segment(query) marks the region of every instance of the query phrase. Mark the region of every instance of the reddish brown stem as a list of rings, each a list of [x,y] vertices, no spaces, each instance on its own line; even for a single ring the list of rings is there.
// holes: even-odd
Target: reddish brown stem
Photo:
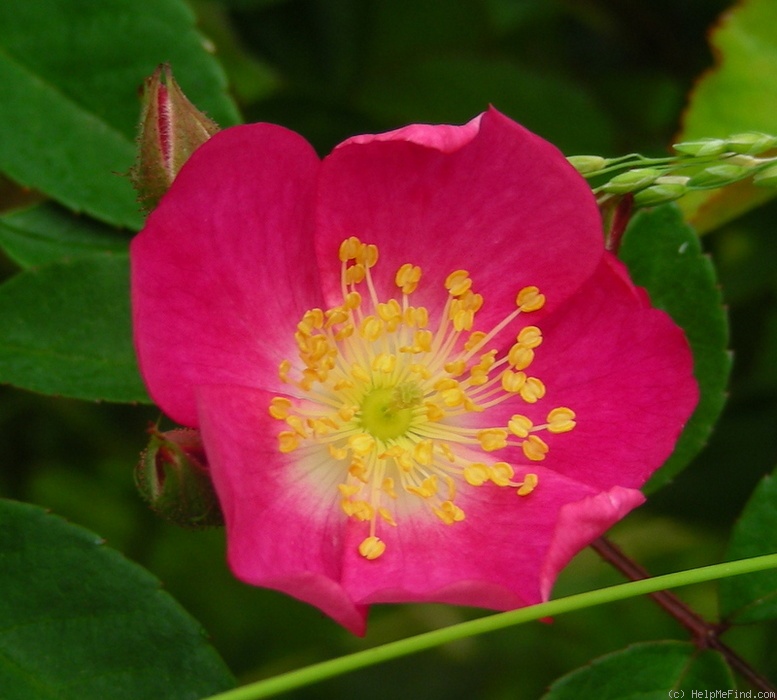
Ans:
[[[624,234],[634,209],[633,202],[633,195],[628,194],[623,196],[608,200],[600,206],[605,234],[605,246],[607,250],[617,255]]]
[[[649,595],[653,600],[691,633],[695,645],[701,649],[713,649],[723,655],[727,663],[756,690],[777,692],[777,688],[767,679],[758,673],[733,650],[721,641],[719,636],[727,629],[727,625],[717,625],[706,620],[696,613],[684,602],[670,591],[660,591]],[[650,574],[642,567],[624,554],[620,548],[604,537],[600,537],[590,545],[600,556],[630,580],[634,581],[649,578]]]

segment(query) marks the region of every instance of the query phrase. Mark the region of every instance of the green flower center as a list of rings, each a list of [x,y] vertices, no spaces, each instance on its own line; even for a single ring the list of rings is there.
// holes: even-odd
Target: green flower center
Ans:
[[[406,434],[413,421],[413,407],[420,405],[423,395],[422,389],[414,382],[404,382],[395,387],[374,389],[365,396],[361,404],[361,422],[363,429],[377,439],[385,442]]]

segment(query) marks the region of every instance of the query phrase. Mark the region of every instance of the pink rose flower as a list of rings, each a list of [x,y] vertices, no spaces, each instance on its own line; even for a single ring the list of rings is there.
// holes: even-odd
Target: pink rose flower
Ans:
[[[141,370],[153,398],[174,421],[200,430],[226,522],[230,566],[240,579],[308,601],[357,634],[364,634],[368,605],[387,602],[432,601],[506,610],[546,600],[559,570],[580,550],[644,500],[639,488],[669,455],[697,400],[691,355],[683,332],[631,282],[623,265],[604,249],[600,217],[591,191],[556,148],[492,109],[463,126],[412,125],[389,133],[348,139],[321,161],[299,134],[265,123],[234,127],[218,133],[195,152],[131,246],[135,338]]]

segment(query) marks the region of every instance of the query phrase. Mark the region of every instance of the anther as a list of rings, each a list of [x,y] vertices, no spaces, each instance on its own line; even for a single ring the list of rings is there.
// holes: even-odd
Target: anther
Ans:
[[[385,552],[386,546],[384,542],[377,537],[371,535],[362,541],[358,548],[359,553],[365,558],[369,560],[373,560],[378,558]]]
[[[344,262],[355,259],[361,245],[361,243],[358,238],[352,236],[342,242],[339,249],[339,259]]]
[[[513,415],[508,423],[508,427],[511,432],[518,437],[523,438],[528,437],[529,434],[533,426],[532,422],[528,417],[518,414]]]
[[[477,434],[477,438],[483,450],[489,452],[501,449],[506,447],[507,431],[503,429],[495,428],[480,430]]]
[[[516,340],[524,346],[533,349],[539,346],[542,342],[542,334],[540,329],[535,326],[526,326],[518,333]]]
[[[492,482],[498,486],[505,486],[509,485],[514,475],[514,471],[510,464],[506,462],[496,462],[489,468],[490,478]]]
[[[525,496],[531,493],[536,487],[538,483],[538,476],[533,473],[529,473],[524,476],[523,482],[517,490],[517,494],[520,496]]]
[[[289,410],[292,406],[292,402],[288,399],[283,397],[273,397],[270,403],[270,406],[268,410],[271,417],[281,420],[286,419],[289,415]]]
[[[456,522],[459,522],[465,519],[465,515],[463,510],[457,506],[451,501],[443,501],[438,508],[434,508],[433,511],[445,524],[450,525]]]
[[[527,379],[525,373],[521,372],[514,372],[510,370],[504,370],[501,376],[501,383],[503,390],[509,393],[518,393],[522,391]]]
[[[409,263],[405,263],[400,267],[395,276],[395,284],[402,290],[403,294],[410,294],[416,290],[421,277],[421,268],[413,265]]]
[[[471,287],[472,281],[467,270],[458,270],[449,274],[445,281],[445,287],[453,297],[457,297],[468,291]]]
[[[540,438],[536,435],[530,435],[521,445],[524,454],[530,461],[543,461],[549,449],[547,444]]]
[[[545,296],[541,294],[536,286],[529,286],[520,290],[516,299],[516,304],[522,312],[529,312],[539,310],[544,306],[545,300]]]
[[[547,419],[548,423],[547,430],[552,433],[563,433],[572,430],[576,424],[574,411],[565,407],[559,407],[554,409],[548,414]]]
[[[300,438],[298,434],[292,431],[283,431],[278,434],[279,450],[282,453],[289,453],[297,449],[300,443]]]
[[[522,370],[528,367],[534,359],[534,351],[529,347],[519,342],[513,345],[510,350],[508,356],[508,363],[517,370]]]
[[[545,387],[542,381],[534,377],[529,377],[521,388],[520,390],[520,394],[524,401],[528,403],[535,403],[545,395]]]
[[[471,463],[464,468],[463,475],[468,484],[475,486],[480,486],[488,481],[490,477],[489,469],[487,465],[483,463]]]

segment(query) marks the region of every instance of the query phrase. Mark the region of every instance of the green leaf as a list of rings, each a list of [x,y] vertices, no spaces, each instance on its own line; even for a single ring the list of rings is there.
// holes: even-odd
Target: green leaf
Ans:
[[[731,561],[764,554],[777,553],[777,469],[772,475],[764,477],[754,491],[733,531],[725,559]],[[777,618],[777,570],[768,570],[720,581],[720,605],[723,618],[737,624],[753,623]]]
[[[22,267],[38,266],[68,257],[77,257],[102,252],[126,252],[129,240],[128,236],[86,217],[73,214],[53,203],[47,203],[35,207],[10,213],[0,217],[0,245],[10,257]]]
[[[773,77],[777,72],[777,5],[771,0],[744,0],[725,14],[710,37],[717,60],[716,66],[702,76],[692,93],[684,118],[684,128],[675,141],[685,141],[707,137],[725,137],[742,131],[761,131],[777,135],[777,93],[774,89]],[[777,192],[774,188],[758,188],[747,181],[721,190],[694,193],[681,199],[680,205],[690,222],[701,232],[711,230],[774,197]]]
[[[639,212],[631,222],[624,236],[619,254],[628,267],[635,283],[646,288],[654,305],[666,311],[685,332],[693,352],[695,373],[700,389],[700,402],[685,429],[672,456],[647,484],[647,491],[655,490],[667,483],[686,466],[705,444],[725,402],[725,392],[731,365],[731,357],[728,351],[728,324],[712,263],[701,251],[700,243],[693,229],[684,223],[678,209],[672,204]]]
[[[196,623],[149,573],[104,545],[99,537],[31,505],[0,500],[0,685],[4,700],[86,700],[158,698],[168,700],[194,700],[234,687],[235,681]]]
[[[44,2],[2,0],[0,14],[0,131],[14,136],[0,140],[0,170],[20,184],[42,191],[75,211],[84,211],[105,222],[136,229],[143,223],[127,173],[135,158],[134,139],[139,112],[138,89],[159,63],[170,62],[178,81],[193,102],[225,127],[239,120],[236,109],[224,93],[225,79],[219,65],[207,51],[205,39],[194,29],[194,16],[182,0],[160,0],[150,3],[127,0],[48,0]]]
[[[689,642],[662,641],[637,644],[595,660],[589,665],[564,676],[553,684],[542,700],[578,700],[582,698],[596,698],[600,700],[663,700],[674,697],[691,697],[691,691],[735,689],[735,684],[731,672],[720,654],[711,650],[701,651]]]
[[[126,402],[149,401],[139,375],[132,344],[129,302],[129,263],[126,255],[102,254],[58,262],[22,272],[0,287],[0,327],[4,328],[0,340],[0,382],[48,394],[58,394],[75,398]]]

